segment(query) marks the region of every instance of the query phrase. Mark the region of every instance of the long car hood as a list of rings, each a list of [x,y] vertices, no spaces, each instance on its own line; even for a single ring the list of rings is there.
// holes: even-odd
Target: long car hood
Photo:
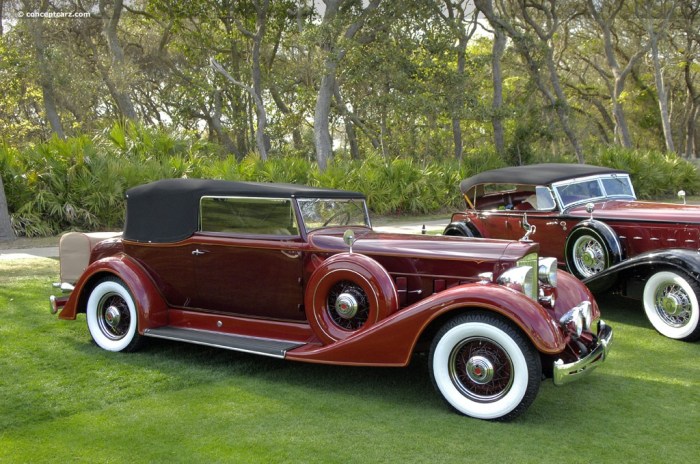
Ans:
[[[659,222],[700,224],[700,206],[656,202],[612,200],[604,202],[595,203],[595,210],[592,216],[597,219],[619,220],[645,222]],[[586,218],[590,216],[585,210],[585,206],[581,205],[567,211],[567,215]]]
[[[539,247],[536,243],[491,239],[480,239],[456,237],[421,235],[391,234],[382,234],[371,231],[356,231],[357,240],[353,246],[353,251],[368,255],[398,256],[405,257],[483,262],[516,261],[529,253],[538,251]],[[342,240],[342,232],[326,230],[309,234],[309,241],[314,249],[321,252],[325,251],[334,252],[349,250]]]

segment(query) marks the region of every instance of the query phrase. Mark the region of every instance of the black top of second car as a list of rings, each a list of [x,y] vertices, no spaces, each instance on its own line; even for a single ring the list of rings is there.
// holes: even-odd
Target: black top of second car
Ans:
[[[522,166],[514,166],[486,171],[463,180],[460,185],[461,191],[466,193],[475,186],[481,184],[516,184],[539,185],[548,185],[559,181],[602,174],[628,174],[623,170],[583,164],[545,163]]]

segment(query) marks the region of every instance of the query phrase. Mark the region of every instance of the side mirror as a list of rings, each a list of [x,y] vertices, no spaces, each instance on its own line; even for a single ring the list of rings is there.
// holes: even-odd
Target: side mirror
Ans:
[[[356,238],[353,230],[349,229],[348,228],[343,235],[343,241],[349,248],[349,252],[352,253],[352,247],[356,240]]]
[[[684,190],[680,190],[677,194],[679,199],[681,199],[682,200],[684,205],[686,204],[686,193]]]
[[[590,220],[593,220],[593,214],[595,207],[593,203],[589,202],[590,203],[586,203],[585,208],[586,212],[590,214]]]

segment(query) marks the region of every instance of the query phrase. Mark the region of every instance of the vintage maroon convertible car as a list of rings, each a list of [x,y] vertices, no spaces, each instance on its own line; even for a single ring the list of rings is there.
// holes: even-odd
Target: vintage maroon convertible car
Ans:
[[[557,269],[555,260],[538,257],[538,245],[530,241],[466,240],[459,238],[378,234],[372,230],[362,194],[292,185],[241,183],[207,180],[177,179],[156,182],[128,190],[126,224],[123,236],[100,241],[91,235],[71,233],[62,239],[61,265],[64,290],[71,292],[68,297],[52,298],[52,307],[61,319],[75,319],[78,313],[86,313],[87,326],[96,344],[109,351],[133,351],[147,337],[168,339],[300,361],[345,365],[406,366],[416,351],[428,351],[433,382],[446,401],[460,413],[483,419],[510,419],[524,411],[535,398],[543,375],[551,375],[558,386],[586,375],[606,359],[613,331],[599,319],[599,310],[588,289],[575,278]]]
[[[448,235],[513,239],[521,235],[523,229],[536,228],[532,238],[540,243],[540,250],[545,255],[557,257],[559,264],[581,279],[595,292],[614,290],[631,297],[641,299],[648,319],[659,333],[671,338],[689,341],[700,339],[699,308],[700,284],[700,207],[690,205],[637,201],[628,172],[597,166],[570,164],[539,164],[486,171],[463,181],[460,186],[467,205],[466,211],[455,214],[444,233]]]

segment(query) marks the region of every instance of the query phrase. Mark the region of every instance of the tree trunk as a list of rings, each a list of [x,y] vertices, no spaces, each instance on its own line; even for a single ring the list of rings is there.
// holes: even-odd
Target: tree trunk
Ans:
[[[497,155],[502,155],[505,151],[505,134],[502,111],[503,103],[503,84],[501,63],[501,59],[504,53],[506,44],[506,35],[500,27],[494,27],[494,39],[492,51],[492,71],[493,91],[492,114],[491,118],[494,134],[494,142]]]
[[[460,115],[464,102],[463,93],[467,90],[459,87],[454,98],[452,112],[453,112],[452,121],[452,125],[454,149],[454,156],[457,161],[461,161],[463,156],[462,132],[461,127],[461,120]],[[464,77],[464,73],[466,65],[466,48],[468,39],[461,35],[459,36],[457,49],[458,63],[457,69],[458,81],[461,83]]]
[[[292,111],[290,109],[286,104],[282,98],[277,88],[274,84],[270,87],[270,91],[272,98],[280,112],[286,116],[292,115]],[[292,129],[292,135],[293,145],[296,150],[301,150],[303,146],[303,142],[301,133],[297,124]]]
[[[128,88],[130,84],[128,77],[128,70],[126,64],[123,50],[119,42],[117,34],[117,28],[123,8],[123,0],[114,0],[111,16],[107,11],[107,0],[99,0],[99,8],[103,23],[103,27],[102,32],[107,41],[109,53],[111,58],[111,66],[106,74],[109,76],[110,83],[107,83],[109,88],[122,116],[131,120],[137,120],[137,115],[132,100],[128,92]]]
[[[12,227],[7,204],[7,199],[5,193],[3,181],[0,175],[0,242],[13,240],[16,238]]]
[[[326,171],[328,160],[332,155],[332,142],[330,134],[330,125],[329,121],[332,93],[335,85],[336,63],[330,58],[326,60],[325,66],[326,72],[322,79],[318,94],[314,112],[314,139],[316,150],[316,157],[320,172]]]
[[[350,112],[345,103],[340,92],[339,86],[336,83],[334,90],[334,95],[339,112],[343,117],[347,139],[350,149],[351,158],[355,160],[360,159],[359,145],[358,144],[354,123],[350,115]]]
[[[668,97],[663,78],[658,49],[658,37],[653,31],[650,35],[652,57],[657,95],[663,131],[667,152],[675,152],[668,106]]]
[[[496,14],[491,0],[475,0],[476,7],[483,13],[494,28],[501,27],[512,39],[517,50],[525,60],[531,77],[545,98],[555,110],[561,127],[573,148],[579,163],[584,163],[583,152],[576,135],[569,122],[569,109],[568,100],[562,89],[556,68],[552,47],[550,43],[551,36],[558,31],[561,24],[557,21],[550,25],[550,29],[547,33],[539,27],[527,14],[527,3],[517,3],[523,18],[535,32],[539,43],[534,42],[535,38],[527,36],[519,31],[501,14]],[[545,57],[550,89],[543,79],[543,73],[541,69],[541,63],[537,60],[533,48],[539,47],[545,51]],[[556,8],[556,2],[550,2],[548,8]],[[552,10],[550,17],[557,18]]]
[[[598,5],[592,0],[588,0],[588,10],[597,25],[601,29],[605,53],[606,61],[613,75],[612,96],[612,110],[615,123],[615,133],[618,143],[627,148],[631,148],[633,146],[621,99],[625,84],[626,79],[633,67],[646,53],[649,49],[650,44],[647,44],[631,57],[623,69],[616,58],[615,45],[613,41],[612,25],[622,6],[623,1],[617,1],[611,7],[613,10],[607,18],[603,18],[598,9]],[[599,5],[605,6],[604,2]]]
[[[240,22],[237,22],[238,30],[244,35],[252,40],[252,62],[251,66],[252,92],[249,88],[243,87],[250,92],[255,104],[257,121],[255,135],[256,145],[262,160],[267,160],[270,147],[270,140],[266,133],[267,119],[267,114],[263,103],[262,90],[261,48],[266,29],[267,16],[269,8],[269,0],[252,1],[256,12],[256,30],[253,32],[246,30]]]
[[[39,71],[39,77],[44,105],[45,115],[53,133],[62,139],[66,137],[57,109],[51,69],[44,50],[46,50],[43,38],[43,30],[44,20],[41,16],[32,20],[29,28],[31,33]],[[42,0],[40,8],[41,12],[46,12],[48,8],[48,3]],[[31,5],[25,1],[24,7],[27,12],[30,11]]]
[[[322,172],[327,168],[328,160],[332,155],[332,139],[330,133],[330,111],[335,85],[338,63],[342,60],[346,53],[345,49],[337,47],[337,38],[327,33],[326,38],[320,45],[326,56],[324,64],[324,73],[322,77],[314,112],[314,140],[316,151],[316,157],[319,168]],[[359,30],[363,27],[367,14],[378,7],[380,0],[372,0],[370,4],[364,7],[360,17],[347,28],[343,36],[344,40],[348,41],[352,40]],[[340,4],[347,0],[323,0],[326,6],[321,25],[322,28],[331,28],[339,10]]]

